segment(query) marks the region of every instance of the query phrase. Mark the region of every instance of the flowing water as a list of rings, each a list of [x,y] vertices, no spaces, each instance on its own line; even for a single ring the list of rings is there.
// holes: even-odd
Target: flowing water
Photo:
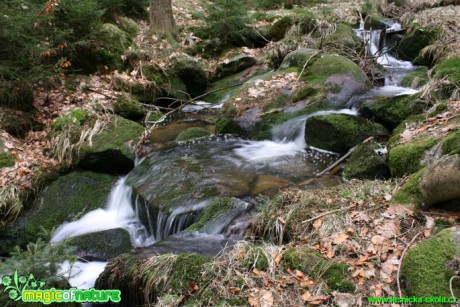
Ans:
[[[58,242],[70,237],[109,229],[122,228],[128,231],[133,245],[139,249],[138,254],[149,255],[168,252],[192,252],[214,255],[227,245],[240,238],[253,214],[254,196],[261,194],[272,195],[281,188],[297,184],[313,176],[336,160],[338,155],[309,147],[305,139],[305,122],[308,117],[330,114],[347,114],[356,115],[358,111],[350,109],[323,111],[295,118],[273,128],[273,140],[254,141],[228,137],[214,137],[181,145],[175,144],[174,140],[178,133],[189,127],[203,127],[213,132],[214,127],[201,112],[213,107],[203,102],[183,109],[188,115],[165,124],[154,130],[151,136],[151,152],[143,158],[129,174],[119,179],[109,195],[106,208],[94,210],[77,221],[61,225],[53,235],[52,242]],[[403,76],[414,69],[411,63],[399,60],[392,56],[385,44],[380,48],[380,31],[367,31],[362,27],[356,31],[357,36],[368,42],[371,55],[386,69],[385,86],[375,87],[357,101],[382,97],[416,93],[416,90],[400,87]],[[213,201],[224,196],[230,196],[233,209],[219,214],[205,224],[198,232],[182,231],[198,220],[205,208]],[[80,288],[91,287],[106,263],[79,263],[75,266],[79,271],[72,271],[71,284]],[[63,263],[62,272],[69,271],[69,263]],[[396,29],[398,24],[388,25]]]

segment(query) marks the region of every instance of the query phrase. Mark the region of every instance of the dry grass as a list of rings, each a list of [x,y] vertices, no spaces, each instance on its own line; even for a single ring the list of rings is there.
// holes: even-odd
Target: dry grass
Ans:
[[[21,212],[23,208],[23,204],[20,200],[18,187],[14,185],[8,185],[0,187],[0,229],[10,223],[14,221]]]

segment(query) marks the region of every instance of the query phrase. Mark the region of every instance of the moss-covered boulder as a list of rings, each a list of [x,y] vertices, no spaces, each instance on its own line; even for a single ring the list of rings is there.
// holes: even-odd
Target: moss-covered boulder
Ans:
[[[360,144],[354,151],[350,157],[349,161],[345,167],[343,171],[343,176],[348,179],[354,178],[363,179],[377,179],[387,178],[390,176],[390,172],[388,164],[385,158],[375,151],[381,147],[377,144]]]
[[[449,134],[443,139],[442,144],[441,150],[443,155],[449,155],[460,154],[460,129],[457,130]]]
[[[127,119],[134,120],[138,120],[144,118],[144,111],[139,101],[131,95],[127,94],[124,94],[115,101],[114,106],[114,113],[118,115]]]
[[[0,84],[0,106],[14,109],[24,111],[30,111],[34,109],[33,105],[34,97],[32,89],[27,83],[17,81],[11,82],[2,81]]]
[[[434,73],[434,77],[437,79],[447,78],[448,80],[452,82],[458,86],[460,86],[460,57],[456,56],[458,57],[453,57],[445,60],[435,67]]]
[[[113,229],[111,230],[107,230],[71,238],[67,242],[68,245],[76,247],[75,254],[79,257],[89,261],[106,261],[125,253],[130,253],[132,246],[129,234],[125,229]]]
[[[272,25],[268,31],[267,35],[267,39],[274,41],[278,41],[284,38],[285,35],[289,29],[293,26],[294,22],[291,16],[284,16],[278,20]]]
[[[43,191],[37,198],[33,206],[30,210],[25,212],[18,222],[22,231],[18,236],[20,241],[19,243],[34,242],[41,231],[42,226],[48,232],[64,223],[78,219],[88,212],[105,206],[107,197],[111,189],[113,180],[110,175],[100,174],[89,172],[72,172],[70,174],[60,177],[43,190]]]
[[[436,204],[446,204],[456,210],[460,210],[460,158],[458,154],[454,155],[444,156],[439,159],[427,167],[425,172],[420,181],[424,209]]]
[[[18,138],[24,138],[29,131],[33,131],[40,130],[43,125],[36,121],[36,114],[33,112],[26,112],[5,107],[0,107],[0,129],[1,129],[7,132],[11,135]]]
[[[4,146],[4,142],[0,137],[0,168],[14,166],[15,162],[14,163],[15,159],[14,157],[9,151],[9,149]]]
[[[328,115],[324,115],[311,117],[307,119],[305,129],[305,138],[307,145],[330,151],[341,153],[345,153],[351,148],[360,143],[370,136],[381,138],[388,135],[388,131],[381,125],[356,116],[345,114],[332,114]]]
[[[420,184],[421,179],[425,171],[425,167],[415,173],[410,175],[407,180],[404,184],[394,195],[391,201],[396,204],[403,204],[408,205],[411,207],[419,207],[423,205],[423,201],[421,189]]]
[[[112,116],[110,122],[103,131],[93,136],[91,144],[86,143],[80,148],[78,168],[99,172],[113,174],[126,173],[134,167],[134,154],[131,147],[135,144],[144,131],[142,126],[134,122],[118,116]]]
[[[381,123],[390,129],[394,128],[410,115],[419,114],[427,107],[426,102],[420,99],[418,95],[406,95],[402,96],[398,96],[389,98],[381,98],[374,101],[365,101],[360,108],[360,114],[364,117]]]
[[[410,249],[402,264],[402,275],[403,285],[406,291],[407,295],[422,296],[426,297],[429,296],[437,297],[442,296],[447,297],[451,297],[449,282],[452,276],[457,276],[456,272],[458,268],[457,260],[460,255],[460,229],[456,228],[449,228],[418,244]],[[458,279],[454,279],[452,284],[455,296],[460,296],[460,284]],[[439,306],[439,304],[434,303],[426,306]]]
[[[256,64],[257,60],[254,57],[246,55],[239,55],[227,61],[218,64],[216,68],[216,78],[223,78],[240,72]]]
[[[319,50],[315,49],[305,48],[299,48],[287,54],[280,66],[281,69],[286,69],[292,67],[296,67],[303,68],[303,67],[308,60],[313,58],[315,55],[319,53]]]
[[[180,99],[188,99],[186,86],[182,80],[177,76],[173,70],[166,71],[162,69],[157,65],[150,64],[142,65],[142,73],[146,79],[154,84],[155,94],[154,92],[155,98],[166,97],[170,97]],[[168,106],[171,102],[171,100],[168,100]]]
[[[51,127],[55,132],[60,131],[61,131],[66,128],[76,127],[80,127],[83,122],[88,118],[89,114],[87,110],[81,109],[74,109],[69,113],[65,115],[63,115],[55,119],[51,125]]]
[[[193,231],[200,231],[206,224],[220,215],[224,214],[230,211],[236,207],[232,200],[232,198],[228,197],[223,197],[225,198],[220,198],[213,201],[205,208],[198,221],[194,223],[189,227],[186,230],[190,232]]]
[[[337,55],[324,55],[317,58],[309,64],[301,78],[311,85],[318,85],[324,87],[327,93],[326,99],[327,103],[335,107],[345,106],[346,104],[352,97],[366,93],[371,88],[371,83],[359,66],[354,63],[350,60],[343,56]]]
[[[329,35],[325,38],[324,44],[330,48],[336,49],[338,53],[348,54],[350,49],[353,50],[358,50],[362,48],[362,44],[358,38],[353,32],[352,28],[349,24],[345,23],[339,23],[336,28],[335,32]]]
[[[428,139],[416,140],[410,143],[398,145],[392,148],[389,153],[389,161],[390,169],[392,176],[405,176],[403,175],[414,173],[423,168],[421,162],[426,152],[434,146],[438,142],[433,138]]]
[[[426,84],[429,80],[429,78],[427,74],[427,67],[423,66],[419,66],[416,70],[409,73],[404,77],[401,83],[401,86],[406,87],[415,88],[413,89],[418,88]]]
[[[173,73],[178,76],[186,86],[187,92],[191,97],[195,97],[205,93],[208,85],[208,81],[205,73],[202,67],[197,61],[192,58],[183,56],[175,60]]]
[[[425,47],[433,43],[437,38],[440,33],[440,29],[433,27],[429,28],[419,28],[413,29],[407,34],[403,38],[398,45],[396,49],[398,57],[404,60],[413,61],[417,58],[417,64],[430,66],[432,59],[419,57],[421,50]]]
[[[348,265],[330,261],[324,258],[318,252],[306,247],[296,247],[287,249],[283,254],[282,263],[284,267],[298,270],[305,273],[311,278],[317,278],[321,277],[326,283],[333,291],[353,293],[356,287],[350,279]]]
[[[184,142],[197,139],[204,138],[208,137],[212,135],[208,130],[200,127],[192,127],[183,131],[176,137],[175,141],[178,142]]]
[[[138,306],[147,305],[157,301],[158,298],[168,294],[181,296],[189,293],[191,284],[196,285],[199,289],[204,287],[209,279],[202,276],[206,266],[212,259],[211,257],[193,254],[183,254],[179,256],[168,254],[142,259],[126,254],[118,257],[110,261],[103,272],[96,281],[95,289],[119,289],[126,295],[122,295],[122,304],[128,306]]]

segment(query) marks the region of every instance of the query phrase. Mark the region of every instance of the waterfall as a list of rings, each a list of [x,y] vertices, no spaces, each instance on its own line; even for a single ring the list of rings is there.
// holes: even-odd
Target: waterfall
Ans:
[[[121,177],[112,189],[109,195],[106,208],[94,210],[88,213],[78,220],[61,225],[54,233],[50,242],[59,242],[68,238],[96,232],[119,228],[127,230],[134,246],[138,247],[147,246],[152,244],[156,241],[142,224],[132,206],[132,188],[125,183],[127,177]]]
[[[340,110],[336,110],[320,111],[310,114],[294,118],[274,127],[272,130],[273,135],[272,140],[260,141],[246,141],[242,143],[240,147],[234,150],[237,155],[248,161],[258,162],[285,156],[292,156],[304,151],[307,147],[305,140],[305,122],[309,117],[333,114],[342,114],[357,115],[357,111],[353,109],[342,109]]]

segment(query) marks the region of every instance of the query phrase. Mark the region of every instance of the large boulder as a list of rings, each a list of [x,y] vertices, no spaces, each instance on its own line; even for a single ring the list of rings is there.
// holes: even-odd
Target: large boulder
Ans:
[[[425,155],[432,147],[436,145],[437,141],[434,138],[415,140],[409,143],[403,144],[398,145],[390,149],[389,154],[389,164],[392,176],[398,176],[400,177],[405,175],[414,173],[418,171],[423,168],[422,161]]]
[[[345,57],[338,55],[324,55],[317,58],[305,69],[302,79],[313,85],[318,85],[323,87],[327,93],[326,100],[327,103],[334,107],[343,107],[349,102],[352,97],[361,95],[367,92],[371,87],[371,83],[367,78],[365,74],[360,67]]]
[[[115,101],[114,106],[114,113],[118,115],[127,119],[134,120],[139,120],[143,118],[145,113],[139,101],[129,94],[124,94]]]
[[[343,171],[343,176],[348,179],[354,178],[365,179],[388,178],[390,176],[390,172],[388,164],[386,160],[387,159],[375,151],[381,147],[377,144],[361,144],[355,149],[350,157],[349,161],[345,167]]]
[[[173,70],[174,74],[178,76],[186,86],[187,92],[191,97],[195,97],[205,93],[208,85],[208,81],[205,73],[203,69],[199,63],[191,57],[187,57],[183,56],[176,59]]]
[[[452,297],[449,285],[451,277],[457,276],[458,265],[457,261],[460,256],[460,228],[450,228],[444,230],[410,249],[402,264],[402,279],[407,295],[420,296],[426,297],[430,296],[437,297]],[[458,279],[454,279],[452,284],[454,292],[453,294],[458,297],[460,294],[460,283]],[[434,303],[430,306],[440,306]]]
[[[305,129],[305,140],[308,145],[325,150],[341,153],[345,153],[351,148],[360,143],[370,136],[380,138],[388,135],[388,131],[381,125],[356,116],[345,114],[331,114],[329,115],[324,115],[311,117],[307,119]]]
[[[431,27],[433,28],[418,28],[409,32],[405,37],[401,40],[396,49],[398,57],[404,60],[413,61],[417,59],[417,64],[430,66],[432,59],[428,58],[420,58],[420,51],[425,47],[433,43],[441,32],[440,28]]]
[[[134,122],[118,116],[112,116],[110,122],[103,131],[95,135],[92,139],[91,144],[85,143],[80,149],[78,167],[84,169],[98,172],[114,174],[127,173],[134,167],[134,154],[131,146],[135,144],[144,131],[142,126]]]
[[[381,123],[390,129],[394,128],[410,115],[419,114],[426,108],[426,102],[422,100],[417,96],[409,95],[405,95],[388,98],[381,98],[374,101],[365,101],[360,108],[360,113],[363,117],[371,119]]]
[[[427,208],[435,204],[449,203],[450,207],[455,207],[456,211],[460,209],[460,158],[458,154],[454,155],[444,156],[432,164],[428,166],[423,176],[422,176],[420,184],[424,207]]]
[[[349,50],[358,50],[362,47],[362,43],[354,33],[352,28],[349,24],[341,22],[337,26],[335,32],[325,37],[324,44],[330,48],[335,48],[339,53],[347,54]]]
[[[227,61],[218,64],[216,68],[216,78],[223,78],[240,72],[256,64],[257,61],[254,57],[246,55],[239,55]]]
[[[298,67],[303,68],[306,62],[317,54],[318,54],[319,50],[315,49],[305,48],[299,48],[287,54],[280,66],[281,69],[286,69],[292,67]]]

